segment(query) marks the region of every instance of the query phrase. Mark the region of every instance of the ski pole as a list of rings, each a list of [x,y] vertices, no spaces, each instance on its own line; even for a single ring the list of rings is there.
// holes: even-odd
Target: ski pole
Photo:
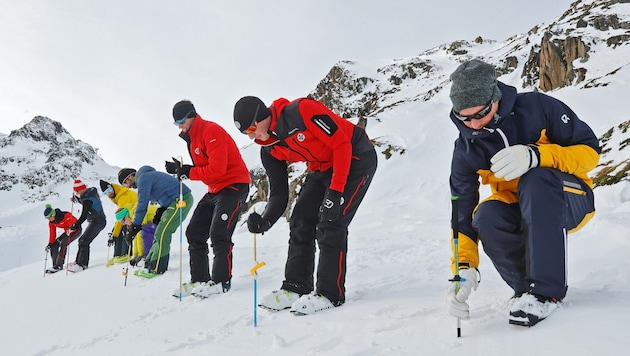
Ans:
[[[179,282],[180,287],[179,300],[182,301],[182,288],[183,278],[182,273],[183,265],[182,258],[183,260],[182,253],[183,233],[182,229],[183,219],[183,213],[182,208],[186,206],[186,205],[183,199],[183,183],[181,178],[179,181],[180,185],[179,190],[179,219],[180,241],[180,247],[179,251],[180,257],[179,274],[180,284]],[[181,168],[183,164],[183,159],[181,155],[179,158],[180,168]]]
[[[44,270],[43,277],[47,276],[46,275],[47,259],[48,254],[48,250],[45,250],[45,259]]]
[[[452,204],[452,214],[451,225],[453,233],[454,256],[455,266],[455,275],[452,279],[448,280],[455,283],[455,293],[457,294],[459,290],[461,278],[459,275],[459,267],[458,244],[458,236],[459,232],[458,221],[458,196],[451,196]],[[461,318],[457,316],[457,338],[461,337]]]
[[[253,296],[254,306],[253,304],[254,312],[253,319],[254,327],[257,327],[257,270],[264,266],[266,262],[257,262],[257,249],[256,238],[257,236],[255,232],[253,235],[253,247],[254,261],[256,264],[250,271],[254,279],[253,281],[254,285]],[[254,211],[255,213],[255,208]]]
[[[71,241],[70,240],[69,229],[65,229],[67,237],[68,235],[66,247],[67,252],[66,257],[66,277],[68,274],[70,250],[69,247]],[[71,207],[70,212],[72,216],[74,213],[73,211],[75,195],[73,190],[71,202]]]
[[[124,277],[124,286],[126,286],[127,282],[128,271],[129,263],[129,258],[131,253],[131,249],[132,243],[128,244],[128,248],[127,261],[126,266],[123,272]]]
[[[110,249],[111,246],[109,242],[109,239],[112,239],[113,242],[112,232],[108,233],[108,244],[107,242],[108,247],[107,251],[106,264],[105,266],[107,267],[111,266],[107,263],[109,263]]]
[[[250,272],[254,279],[253,280],[254,288],[253,295],[253,299],[254,303],[253,306],[254,310],[253,319],[254,327],[258,326],[257,325],[257,270],[264,266],[265,266],[265,262],[260,262],[255,265],[250,271]],[[254,234],[254,242],[256,238],[256,234]]]

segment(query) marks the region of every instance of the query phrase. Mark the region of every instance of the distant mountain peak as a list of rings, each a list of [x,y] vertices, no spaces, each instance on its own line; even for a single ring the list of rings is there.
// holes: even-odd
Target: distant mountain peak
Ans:
[[[76,139],[63,127],[61,123],[44,116],[37,116],[21,128],[14,130],[6,137],[0,137],[0,191],[10,191],[14,189],[22,189],[21,199],[29,202],[45,200],[48,196],[58,196],[56,189],[58,184],[68,182],[81,176],[84,168],[103,160],[97,155],[97,150],[88,144]]]

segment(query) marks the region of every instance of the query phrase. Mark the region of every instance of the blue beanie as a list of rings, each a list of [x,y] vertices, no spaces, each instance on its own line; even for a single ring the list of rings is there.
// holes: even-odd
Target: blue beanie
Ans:
[[[44,211],[44,215],[46,218],[50,218],[50,217],[55,215],[55,211],[50,204],[46,204],[46,207]]]

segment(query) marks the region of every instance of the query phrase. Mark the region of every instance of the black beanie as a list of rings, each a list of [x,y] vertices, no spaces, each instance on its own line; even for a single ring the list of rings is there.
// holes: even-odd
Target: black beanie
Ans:
[[[271,115],[271,111],[266,106],[262,100],[257,97],[251,96],[245,96],[237,101],[234,107],[234,123],[237,129],[242,132],[251,126],[255,122],[253,121],[259,122]]]
[[[102,180],[100,180],[100,187],[102,191],[103,192],[105,192],[110,186],[111,188],[111,184],[106,181]]]
[[[174,121],[177,121],[186,118],[194,118],[197,114],[194,106],[191,101],[187,100],[183,100],[176,103],[172,109],[172,113]]]
[[[124,185],[124,183],[125,179],[129,177],[129,175],[137,173],[136,172],[136,170],[131,168],[124,168],[119,171],[118,176],[119,183],[122,185]]]

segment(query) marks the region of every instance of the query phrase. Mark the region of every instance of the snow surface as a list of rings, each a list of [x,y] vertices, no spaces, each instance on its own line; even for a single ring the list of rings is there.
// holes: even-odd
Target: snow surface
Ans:
[[[346,305],[311,316],[296,317],[287,312],[256,311],[258,326],[254,328],[254,288],[250,270],[254,265],[254,236],[241,224],[234,233],[234,273],[231,292],[202,300],[190,296],[180,301],[170,295],[182,280],[188,281],[188,258],[185,238],[178,229],[173,238],[170,268],[165,274],[148,281],[129,274],[124,286],[123,264],[104,268],[108,256],[106,232],[112,230],[115,205],[104,199],[110,222],[93,243],[89,270],[74,274],[43,275],[48,227],[42,216],[43,203],[20,203],[18,190],[0,193],[0,346],[4,355],[164,355],[189,353],[243,355],[569,355],[622,354],[629,304],[630,250],[630,183],[595,189],[597,214],[582,230],[569,236],[569,292],[562,307],[532,329],[508,325],[506,302],[513,293],[496,272],[484,253],[480,251],[482,282],[470,298],[471,320],[462,321],[462,338],[456,338],[456,319],[446,314],[444,294],[449,282],[449,237],[450,199],[448,186],[449,162],[456,131],[446,116],[450,107],[446,91],[441,91],[430,102],[411,101],[379,114],[380,122],[370,121],[367,130],[372,137],[384,137],[407,148],[404,155],[386,160],[379,154],[379,167],[371,187],[350,228]],[[629,70],[619,70],[608,85],[586,90],[571,87],[549,93],[567,103],[601,136],[609,128],[628,119],[625,105],[630,75]],[[281,286],[288,240],[288,225],[281,221],[264,235],[257,235],[257,260],[266,263],[257,276],[258,297]],[[49,203],[67,211],[71,185],[61,185],[59,198]],[[250,168],[258,166],[255,146],[244,147],[244,156]],[[606,55],[590,57],[588,68],[607,68]],[[624,160],[628,153],[613,149],[606,159]],[[204,193],[203,185],[190,182],[196,200]],[[456,64],[443,57],[440,66],[448,73]],[[76,242],[70,246],[71,261],[76,253]],[[14,249],[27,243],[29,252]],[[88,180],[89,185],[98,185],[98,180]],[[507,83],[518,80],[506,75]]]

